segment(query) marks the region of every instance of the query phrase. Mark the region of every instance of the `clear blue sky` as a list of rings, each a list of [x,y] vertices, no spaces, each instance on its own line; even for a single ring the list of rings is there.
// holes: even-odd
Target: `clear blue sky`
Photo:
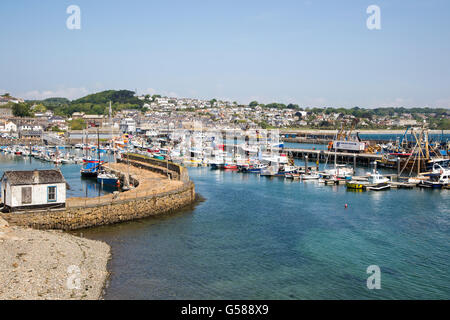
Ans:
[[[360,0],[230,1],[162,0],[158,1],[46,0],[40,1],[0,0],[0,93],[6,92],[25,98],[39,98],[53,96],[64,96],[72,99],[90,93],[108,89],[137,89],[138,93],[160,93],[171,96],[227,99],[244,103],[254,100],[266,103],[272,102],[297,103],[303,106],[342,106],[347,107],[406,106],[450,107],[450,0],[369,0]],[[381,9],[381,30],[369,31],[366,26],[366,7],[376,3]],[[81,8],[81,30],[68,30],[66,8],[73,3]]]

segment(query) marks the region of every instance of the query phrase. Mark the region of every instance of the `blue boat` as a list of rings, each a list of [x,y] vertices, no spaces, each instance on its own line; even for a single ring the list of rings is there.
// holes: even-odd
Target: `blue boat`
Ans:
[[[97,160],[96,161],[90,160],[92,161],[85,162],[83,165],[82,169],[80,170],[81,176],[86,177],[97,177],[99,170],[99,169],[101,165],[103,163]]]
[[[120,185],[120,181],[118,177],[115,174],[102,172],[97,174],[97,182],[103,185],[106,185],[118,187]]]

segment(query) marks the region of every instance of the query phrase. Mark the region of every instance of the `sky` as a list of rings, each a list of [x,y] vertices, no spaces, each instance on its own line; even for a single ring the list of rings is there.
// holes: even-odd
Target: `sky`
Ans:
[[[300,0],[288,1],[242,0],[238,1],[162,0],[158,1],[140,0],[89,1],[83,0],[0,0],[0,94],[5,92],[27,99],[40,99],[57,96],[73,99],[92,93],[110,89],[125,89],[135,91],[139,94],[160,94],[173,97],[213,98],[246,103],[255,100],[261,103],[295,103],[301,106],[374,107],[439,107],[450,108],[450,0]],[[77,5],[81,12],[81,29],[69,30],[65,24],[70,15],[66,11],[70,5]],[[377,5],[380,9],[381,30],[368,30],[366,22],[370,15],[366,11],[370,5]]]

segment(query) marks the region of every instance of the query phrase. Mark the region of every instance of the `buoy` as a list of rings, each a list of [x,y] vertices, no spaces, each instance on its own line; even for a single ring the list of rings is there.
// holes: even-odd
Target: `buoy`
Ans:
[[[348,208],[348,204],[345,204],[345,208],[347,209]]]

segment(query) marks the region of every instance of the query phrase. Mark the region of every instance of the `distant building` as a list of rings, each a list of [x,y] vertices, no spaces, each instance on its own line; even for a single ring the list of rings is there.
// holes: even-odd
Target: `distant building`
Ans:
[[[122,120],[120,124],[120,131],[124,133],[135,133],[136,131],[136,122],[134,119],[130,118],[126,118]]]
[[[103,127],[105,116],[101,115],[84,115],[83,118],[85,121],[88,127]]]
[[[397,126],[413,126],[418,124],[416,120],[412,119],[400,119],[396,121],[393,124]]]
[[[72,114],[72,118],[73,120],[78,119],[80,119],[84,117],[85,115],[85,113],[83,112],[75,112]]]
[[[3,107],[1,108],[0,109],[0,118],[4,119],[5,118],[13,117],[13,113],[12,108],[8,107]]]
[[[5,133],[13,132],[17,132],[17,125],[14,123],[10,121],[0,120],[0,132]]]
[[[1,192],[4,205],[3,211],[9,212],[25,210],[29,210],[47,208],[64,208],[66,201],[66,182],[60,170],[55,170],[14,171],[5,171],[1,179]]]
[[[1,97],[0,95],[0,105],[4,105],[10,103],[8,102],[17,103],[23,103],[24,101],[24,100],[20,98],[16,98],[11,96],[6,95],[2,95]]]

